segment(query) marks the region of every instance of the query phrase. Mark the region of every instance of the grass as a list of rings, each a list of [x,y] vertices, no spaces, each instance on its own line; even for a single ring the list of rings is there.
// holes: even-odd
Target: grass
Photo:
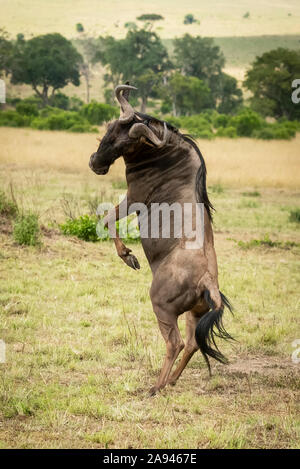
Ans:
[[[41,247],[16,245],[10,232],[0,229],[0,336],[7,344],[7,362],[0,365],[0,447],[8,448],[299,448],[299,366],[292,363],[293,341],[299,337],[299,228],[289,218],[300,202],[296,170],[291,170],[286,162],[296,162],[296,148],[292,142],[279,143],[242,141],[226,143],[200,142],[208,167],[208,187],[224,187],[211,192],[210,197],[217,210],[215,216],[215,244],[218,257],[220,287],[236,307],[234,317],[226,312],[224,320],[227,329],[238,340],[235,345],[220,343],[221,350],[231,359],[228,367],[213,363],[213,378],[209,379],[203,358],[197,353],[175,387],[166,389],[153,399],[146,394],[155,380],[160,368],[165,349],[149,299],[151,273],[139,243],[130,246],[142,265],[139,272],[132,271],[117,258],[112,242],[90,243],[61,235],[56,227],[66,219],[66,199],[79,214],[88,213],[92,200],[108,200],[117,203],[123,192],[123,165],[118,161],[106,177],[96,177],[87,168],[88,157],[97,144],[93,135],[70,136],[66,134],[7,129],[0,136],[0,187],[8,195],[10,181],[16,201],[22,209],[38,208],[43,237]],[[241,249],[232,238],[246,242],[265,239],[266,232],[272,242],[253,249]],[[257,206],[242,205],[243,201],[257,201]],[[281,243],[294,243],[283,251]],[[180,327],[184,334],[184,319],[179,319]],[[260,198],[248,194],[257,191]],[[17,156],[16,147],[23,150]]]
[[[63,4],[60,0],[52,0],[50,11],[46,0],[1,0],[1,9],[6,21],[2,25],[13,37],[22,32],[27,38],[34,35],[59,32],[70,39],[88,36],[111,35],[118,38],[124,37],[127,31],[124,25],[128,22],[136,22],[136,17],[150,10],[163,15],[165,19],[154,24],[154,30],[163,38],[167,48],[171,51],[173,38],[187,34],[214,37],[226,58],[225,72],[231,74],[241,82],[244,78],[245,70],[257,55],[277,47],[299,48],[299,24],[300,10],[297,0],[290,0],[283,3],[279,1],[261,3],[248,0],[235,4],[233,9],[231,0],[218,1],[214,0],[209,4],[192,0],[187,3],[174,5],[173,0],[153,1],[149,10],[149,3],[143,0],[138,3],[134,0],[128,0],[125,6],[118,0],[107,3],[99,14],[99,0],[89,0],[88,9],[84,0],[65,0]],[[103,100],[103,82],[104,68],[96,65],[93,69],[90,93],[92,99]],[[30,96],[33,89],[24,85],[11,85],[7,83],[7,95]],[[82,79],[79,88],[69,84],[63,91],[71,96],[75,95],[86,100],[86,86]],[[189,10],[199,20],[201,24],[184,25],[182,20]],[[76,33],[76,25],[79,21],[84,25],[85,32],[80,34]],[[248,10],[251,14],[247,20],[242,17]]]
[[[244,192],[248,187],[285,188],[295,190],[300,186],[299,159],[299,153],[300,135],[291,141],[259,141],[245,138],[231,139],[219,139],[215,141],[198,140],[199,146],[205,158],[208,171],[208,186],[216,191],[223,190],[226,186],[235,187],[242,187]],[[0,128],[0,140],[2,144],[2,150],[0,154],[0,164],[4,164],[7,172],[13,171],[16,164],[28,169],[26,178],[39,178],[42,170],[52,173],[59,171],[75,174],[79,171],[85,174],[85,180],[90,182],[101,190],[108,187],[106,181],[114,187],[124,193],[126,186],[125,182],[120,181],[124,173],[124,167],[122,161],[118,160],[112,167],[105,180],[105,186],[99,185],[97,176],[92,174],[88,166],[89,156],[96,150],[98,143],[94,134],[70,135],[64,132],[44,131],[38,131],[27,129]],[[57,183],[61,189],[64,185],[63,177],[60,177]],[[46,193],[48,188],[41,184],[38,189]],[[105,127],[100,127],[99,132],[101,137],[105,131]],[[18,185],[23,185],[26,181],[18,181]],[[31,176],[29,172],[39,168]],[[52,141],[56,142],[54,147]],[[89,192],[87,196],[92,196]]]
[[[141,0],[137,6],[136,0],[128,0],[125,7],[119,0],[112,1],[99,13],[99,4],[97,0],[89,0],[88,9],[84,0],[80,0],[75,3],[71,0],[65,0],[64,5],[58,0],[52,0],[50,13],[46,0],[29,0],[25,1],[11,0],[2,0],[2,9],[5,14],[5,26],[9,32],[16,34],[21,32],[27,34],[42,34],[52,32],[60,32],[68,37],[78,36],[75,28],[77,22],[81,22],[87,33],[92,35],[109,34],[119,37],[123,36],[126,30],[123,25],[127,22],[136,22],[136,17],[144,13],[155,12],[161,14],[165,19],[154,26],[164,38],[179,36],[187,32],[191,34],[199,34],[207,36],[224,37],[232,36],[233,32],[235,36],[255,36],[259,34],[271,34],[275,35],[294,34],[299,34],[299,3],[295,0],[288,0],[283,4],[279,0],[275,0],[271,3],[252,2],[248,0],[233,6],[230,0],[223,1],[213,0],[209,5],[192,0],[185,4],[177,3],[174,7],[174,2],[170,0],[159,1],[155,0],[151,3],[151,8],[146,0]],[[184,16],[190,11],[199,20],[201,24],[183,25]],[[244,20],[243,15],[249,10],[250,18]]]

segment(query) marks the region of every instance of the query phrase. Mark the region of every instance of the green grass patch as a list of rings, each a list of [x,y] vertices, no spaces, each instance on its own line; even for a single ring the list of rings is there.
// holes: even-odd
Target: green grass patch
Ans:
[[[20,214],[14,223],[13,228],[13,237],[16,242],[21,245],[36,246],[41,245],[41,234],[38,217],[35,213],[30,213]]]
[[[296,208],[296,209],[290,211],[289,221],[295,223],[300,223],[300,208]]]
[[[294,248],[298,248],[300,247],[300,243],[299,243],[292,241],[277,241],[271,240],[269,236],[267,234],[264,238],[260,239],[253,239],[249,241],[241,241],[243,240],[238,241],[234,240],[237,244],[237,245],[243,249],[250,249],[260,247],[274,248],[278,248],[288,250]]]
[[[242,193],[243,196],[248,197],[260,197],[261,195],[261,193],[260,192],[255,190],[256,191],[250,191],[246,192],[248,191]]]

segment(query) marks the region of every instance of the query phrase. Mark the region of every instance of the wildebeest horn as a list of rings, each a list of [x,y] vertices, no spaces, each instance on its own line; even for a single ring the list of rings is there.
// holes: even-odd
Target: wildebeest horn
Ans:
[[[124,124],[131,122],[134,116],[134,111],[132,107],[125,97],[123,96],[121,92],[124,91],[137,90],[137,88],[129,85],[120,85],[115,88],[115,91],[116,97],[119,102],[120,103],[122,112],[120,116],[119,121]]]
[[[148,139],[157,147],[160,148],[164,146],[166,144],[168,131],[167,130],[167,126],[165,122],[164,125],[164,130],[163,139],[161,140],[157,137],[151,129],[144,124],[142,123],[135,123],[131,128],[129,132],[129,137],[134,138],[146,137]]]

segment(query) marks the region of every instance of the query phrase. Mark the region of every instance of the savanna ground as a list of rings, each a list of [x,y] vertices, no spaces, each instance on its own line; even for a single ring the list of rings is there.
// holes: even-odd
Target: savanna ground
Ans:
[[[117,258],[112,242],[89,243],[61,235],[56,225],[65,219],[66,208],[77,214],[88,213],[101,200],[117,202],[126,189],[123,164],[118,160],[106,177],[95,176],[87,167],[88,157],[97,145],[94,134],[73,135],[64,133],[0,128],[0,187],[9,193],[12,189],[20,207],[37,211],[44,226],[42,247],[20,247],[13,242],[9,225],[2,220],[0,227],[0,338],[7,343],[7,362],[0,364],[0,446],[4,448],[246,448],[294,448],[299,446],[299,365],[292,363],[293,341],[300,338],[299,317],[299,225],[289,221],[289,211],[299,206],[299,136],[290,142],[265,142],[243,139],[232,140],[198,141],[207,163],[209,193],[215,208],[215,240],[220,272],[220,285],[235,307],[234,317],[225,312],[225,326],[238,341],[233,344],[219,344],[230,360],[228,367],[213,363],[213,376],[210,380],[202,356],[196,354],[175,387],[169,387],[152,399],[147,394],[159,372],[165,349],[151,306],[148,292],[152,275],[139,244],[131,245],[141,264],[141,270],[137,272],[130,269]],[[243,249],[236,242],[263,238],[267,235],[274,241],[283,241],[279,248],[265,245]],[[179,322],[184,334],[184,318]]]

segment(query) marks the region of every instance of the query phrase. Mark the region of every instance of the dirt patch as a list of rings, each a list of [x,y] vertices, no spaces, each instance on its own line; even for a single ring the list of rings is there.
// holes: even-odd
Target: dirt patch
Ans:
[[[237,360],[236,362],[231,363],[226,367],[226,371],[230,374],[249,374],[272,375],[280,375],[287,372],[289,373],[292,372],[298,374],[300,379],[300,368],[299,364],[293,363],[291,359],[285,359],[278,357],[265,357],[256,357]]]

